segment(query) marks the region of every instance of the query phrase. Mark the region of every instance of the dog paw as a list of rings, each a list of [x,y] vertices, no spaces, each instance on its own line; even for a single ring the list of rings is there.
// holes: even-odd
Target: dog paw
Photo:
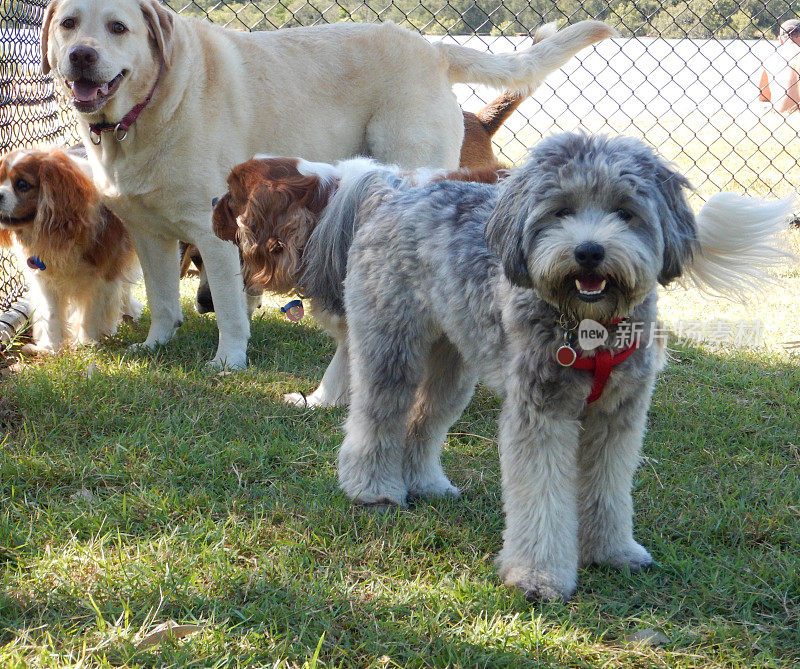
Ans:
[[[585,564],[593,564],[606,565],[616,569],[622,569],[627,567],[632,572],[637,572],[645,570],[649,568],[653,565],[653,559],[647,550],[635,541],[631,542],[604,555],[593,557],[587,561],[581,560]]]
[[[408,495],[411,498],[426,497],[445,497],[460,498],[461,492],[458,488],[451,483],[447,477],[445,477],[430,481],[411,482],[408,486]]]
[[[56,347],[49,343],[45,344],[39,343],[41,344],[26,344],[21,347],[20,352],[24,355],[34,356],[39,355],[53,355],[57,353],[60,347]]]
[[[522,591],[526,599],[531,602],[542,601],[565,601],[574,594],[577,584],[577,574],[570,572],[558,573],[552,570],[540,568],[506,558],[501,551],[496,561],[500,577],[506,585],[517,588]]]
[[[237,356],[228,355],[224,356],[219,354],[206,364],[207,366],[214,370],[232,371],[234,370],[245,369],[247,366],[247,361],[246,356],[235,355]]]
[[[339,484],[344,493],[357,504],[370,507],[391,505],[403,507],[407,505],[408,490],[402,480],[397,481],[388,476],[376,476],[371,479],[364,475],[364,471],[359,472],[357,467],[342,466],[340,460],[339,475]]]
[[[357,499],[353,501],[357,504],[356,505],[368,511],[378,515],[386,514],[398,510],[401,506],[389,500],[381,500],[369,503],[365,503]]]
[[[314,392],[310,395],[305,395],[301,393],[291,393],[283,395],[283,399],[284,403],[301,408],[325,408],[338,406],[336,402],[331,402],[324,398],[317,396]]]
[[[127,350],[132,353],[145,353],[152,352],[158,346],[157,342],[152,344],[146,341],[132,344],[127,347]]]
[[[384,506],[406,507],[408,494],[404,485],[389,481],[383,481],[378,485],[372,485],[343,481],[340,476],[340,486],[347,496],[356,504],[376,508]]]

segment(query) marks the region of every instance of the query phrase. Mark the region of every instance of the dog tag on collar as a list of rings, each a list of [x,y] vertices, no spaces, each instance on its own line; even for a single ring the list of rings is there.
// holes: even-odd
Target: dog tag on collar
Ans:
[[[304,317],[304,308],[301,300],[294,300],[279,309],[281,312],[285,314],[288,319],[293,322],[298,322]]]
[[[27,258],[27,264],[30,269],[37,269],[43,272],[46,268],[46,264],[37,256],[35,255]]]
[[[577,359],[578,355],[576,351],[570,346],[565,344],[558,348],[556,355],[556,359],[559,364],[565,367],[571,367]]]

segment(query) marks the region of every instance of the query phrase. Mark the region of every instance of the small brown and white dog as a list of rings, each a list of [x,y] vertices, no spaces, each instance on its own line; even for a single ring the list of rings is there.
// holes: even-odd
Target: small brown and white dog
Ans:
[[[94,342],[104,335],[113,335],[123,314],[139,318],[142,307],[131,295],[132,284],[138,279],[138,263],[131,239],[119,219],[103,206],[91,178],[88,162],[76,152],[54,149],[46,151],[15,150],[0,158],[0,244],[13,249],[26,276],[33,304],[33,335],[37,351],[55,352],[70,340],[80,343]]]
[[[496,183],[507,171],[488,168],[470,170],[464,168],[454,171],[423,169],[407,172],[393,166],[383,166],[370,159],[358,158],[342,161],[333,165],[312,162],[297,158],[257,157],[235,167],[228,178],[228,191],[216,202],[213,217],[214,232],[220,239],[235,242],[240,250],[245,291],[250,295],[268,291],[281,294],[301,294],[306,297],[318,323],[328,331],[337,343],[337,350],[317,390],[310,396],[294,393],[284,396],[286,402],[300,406],[318,407],[347,405],[349,381],[346,322],[340,310],[315,308],[314,294],[297,283],[302,270],[306,245],[329,205],[338,207],[347,203],[333,204],[332,200],[339,186],[375,169],[392,172],[397,189],[445,180]]]

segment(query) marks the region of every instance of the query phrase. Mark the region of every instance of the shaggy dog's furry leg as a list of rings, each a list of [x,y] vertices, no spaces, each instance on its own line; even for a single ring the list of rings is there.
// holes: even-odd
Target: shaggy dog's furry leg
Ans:
[[[566,599],[574,593],[577,583],[578,551],[578,523],[575,487],[577,476],[577,456],[580,426],[577,418],[565,408],[542,398],[536,403],[531,396],[531,381],[536,375],[517,371],[508,383],[509,394],[504,405],[499,424],[499,445],[504,508],[506,519],[503,547],[497,559],[498,572],[505,583],[520,588],[530,600]]]
[[[626,400],[612,412],[589,411],[583,422],[584,431],[581,435],[578,463],[579,476],[578,485],[580,565],[605,564],[615,568],[629,567],[633,572],[649,567],[653,562],[649,552],[633,539],[633,507],[631,493],[633,476],[639,461],[639,454],[645,430],[646,416],[650,393],[645,390]]]
[[[368,505],[406,505],[408,490],[403,473],[404,447],[408,424],[408,417],[414,403],[417,389],[423,378],[424,364],[432,343],[424,333],[424,326],[413,316],[404,318],[402,308],[390,309],[380,314],[384,318],[376,318],[371,308],[371,295],[357,304],[347,304],[348,313],[366,312],[358,320],[365,328],[350,329],[348,344],[350,353],[351,403],[345,426],[345,436],[339,454],[339,482],[343,491],[356,502]],[[357,270],[347,275],[346,283],[358,285],[365,282]]]
[[[470,400],[476,381],[474,374],[470,373],[457,349],[444,338],[432,347],[425,370],[425,377],[418,391],[409,422],[403,461],[403,473],[410,497],[429,496],[459,496],[460,492],[450,481],[443,470],[440,459],[442,446],[448,429],[458,418]]]

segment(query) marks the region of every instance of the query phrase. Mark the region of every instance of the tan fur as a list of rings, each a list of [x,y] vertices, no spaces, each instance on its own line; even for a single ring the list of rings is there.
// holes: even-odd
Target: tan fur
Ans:
[[[216,205],[213,217],[214,231],[222,239],[236,242],[241,252],[244,283],[247,290],[267,290],[278,293],[288,293],[294,291],[303,249],[321,214],[333,189],[333,185],[323,186],[318,176],[301,174],[297,168],[298,160],[289,158],[253,159],[234,168],[228,179],[229,190]]]
[[[85,343],[113,333],[123,311],[138,317],[139,310],[130,295],[131,282],[135,279],[137,262],[130,237],[117,217],[101,204],[96,190],[81,165],[61,151],[55,149],[45,152],[13,152],[0,158],[0,190],[3,206],[0,212],[0,231],[4,241],[14,248],[19,263],[26,273],[34,301],[34,337],[41,350],[52,352],[71,339]],[[32,270],[27,265],[27,259],[37,255],[45,264],[45,270]],[[21,180],[25,182],[27,190],[18,189]]]
[[[460,155],[460,166],[467,168],[487,168],[491,170],[505,169],[509,166],[499,160],[495,154],[492,141],[494,136],[505,121],[517,108],[526,97],[523,95],[508,91],[503,93],[476,113],[463,111],[465,132]]]

